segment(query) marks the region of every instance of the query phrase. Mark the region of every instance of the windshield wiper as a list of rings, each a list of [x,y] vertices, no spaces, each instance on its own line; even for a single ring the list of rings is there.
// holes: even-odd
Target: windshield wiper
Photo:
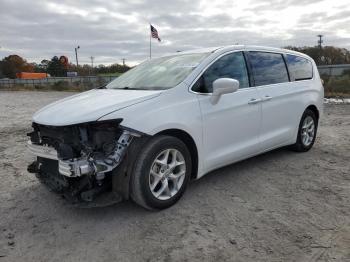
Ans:
[[[133,88],[126,86],[122,88],[118,88],[120,89],[129,90],[149,90],[145,88]]]
[[[107,87],[106,83],[105,85],[100,86],[95,89],[106,89],[106,85]]]
[[[149,88],[145,87],[136,87],[138,88],[125,86],[123,87],[110,87],[110,89],[119,90],[162,90],[162,88],[161,88],[156,87],[158,88],[151,87],[153,88],[147,87]]]

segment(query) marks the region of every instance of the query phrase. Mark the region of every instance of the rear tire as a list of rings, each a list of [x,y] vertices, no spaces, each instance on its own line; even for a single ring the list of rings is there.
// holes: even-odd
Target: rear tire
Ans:
[[[305,152],[309,151],[312,147],[315,141],[317,132],[318,124],[318,120],[315,114],[312,110],[308,109],[306,109],[303,114],[300,122],[298,131],[297,140],[295,144],[291,146],[291,149],[297,152]]]
[[[158,210],[168,208],[177,202],[181,198],[184,193],[190,178],[192,168],[191,161],[191,156],[185,144],[180,140],[174,137],[161,135],[163,136],[156,136],[150,139],[141,150],[136,160],[131,178],[131,198],[138,204],[147,209]]]

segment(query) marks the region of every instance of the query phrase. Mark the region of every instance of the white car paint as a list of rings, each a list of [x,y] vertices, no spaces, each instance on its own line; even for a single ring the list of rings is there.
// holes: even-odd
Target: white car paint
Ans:
[[[214,169],[278,147],[295,143],[299,122],[304,111],[310,104],[316,106],[321,116],[323,107],[323,89],[316,65],[312,60],[314,75],[312,80],[285,83],[241,89],[233,93],[222,95],[217,104],[213,105],[210,101],[211,94],[199,94],[191,91],[191,87],[204,70],[221,56],[230,52],[243,51],[262,51],[297,55],[311,60],[308,56],[288,50],[251,46],[231,46],[227,47],[207,49],[187,53],[204,52],[211,52],[186,78],[182,83],[171,89],[159,91],[123,90],[92,90],[55,103],[44,108],[34,115],[33,121],[42,124],[55,126],[76,124],[90,121],[123,118],[121,125],[151,135],[170,129],[178,129],[187,132],[193,139],[197,147],[198,155],[198,178]],[[247,104],[251,99],[256,99],[261,103]]]
[[[261,104],[251,105],[247,102],[253,98],[258,98],[258,94],[255,88],[241,89],[234,93],[223,95],[215,106],[210,102],[207,96],[197,95],[201,107],[203,132],[203,140],[205,143],[203,155],[205,166],[205,170],[212,170],[219,167],[233,162],[249,156],[260,150],[259,145],[259,133],[261,122]]]
[[[95,121],[102,116],[110,113],[144,101],[150,99],[154,98],[160,95],[161,91],[128,90],[95,89],[87,92],[72,96],[48,105],[37,112],[33,117],[34,122],[45,125],[58,126],[70,125],[80,123]]]

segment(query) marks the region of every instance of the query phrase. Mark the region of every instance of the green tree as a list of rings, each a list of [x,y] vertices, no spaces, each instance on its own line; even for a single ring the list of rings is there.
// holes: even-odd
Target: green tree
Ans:
[[[56,56],[55,56],[48,62],[47,67],[47,73],[51,75],[51,76],[62,77],[66,76],[66,73],[67,71],[62,63],[60,62],[58,57]],[[44,59],[42,62],[45,61]]]
[[[50,61],[45,59],[41,61],[40,64],[35,64],[34,69],[35,72],[42,73],[47,73],[48,66],[50,62]]]
[[[3,78],[5,78],[5,75],[3,73],[3,61],[0,61],[0,79]]]
[[[285,48],[288,49],[296,51],[307,54],[308,55],[314,59],[317,65],[321,65],[342,64],[349,64],[350,62],[350,51],[344,48],[340,48],[331,46],[327,46],[320,48],[318,46],[312,47],[297,47],[289,46]]]

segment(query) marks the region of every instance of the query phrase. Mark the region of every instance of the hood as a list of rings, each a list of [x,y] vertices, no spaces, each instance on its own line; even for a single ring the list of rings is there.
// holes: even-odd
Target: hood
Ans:
[[[53,103],[46,106],[34,114],[33,119],[34,122],[39,124],[55,126],[62,126],[82,123],[86,122],[95,121],[105,115],[156,97],[160,95],[161,91],[156,91],[152,90],[148,91],[142,90],[127,90],[105,89],[95,89],[97,90],[92,90],[66,98]]]

